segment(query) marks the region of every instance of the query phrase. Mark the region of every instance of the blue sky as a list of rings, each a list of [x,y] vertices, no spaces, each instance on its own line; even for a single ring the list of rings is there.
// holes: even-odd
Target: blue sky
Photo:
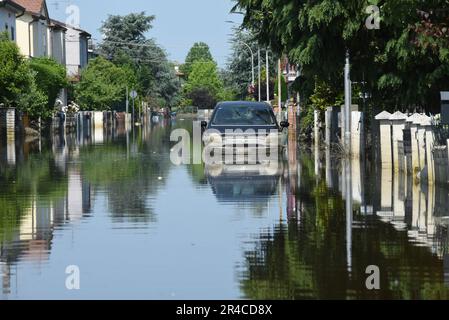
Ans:
[[[144,11],[148,14],[156,16],[153,29],[148,33],[149,37],[154,38],[167,52],[171,60],[182,62],[193,43],[199,41],[207,42],[215,59],[221,67],[225,65],[227,56],[230,54],[228,40],[233,25],[225,22],[229,20],[240,22],[242,18],[237,14],[228,14],[233,4],[231,0],[108,0],[46,0],[51,17],[62,21],[66,20],[65,8],[69,3],[80,7],[80,21],[81,27],[92,34],[94,39],[100,40],[101,36],[98,30],[109,14],[118,14],[123,15],[133,12]]]

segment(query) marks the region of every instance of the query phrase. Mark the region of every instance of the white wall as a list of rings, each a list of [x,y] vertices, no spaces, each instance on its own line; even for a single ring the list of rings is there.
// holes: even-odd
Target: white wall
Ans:
[[[56,60],[59,64],[66,66],[66,53],[65,30],[61,29],[49,28],[48,31],[48,35],[50,40],[49,43],[49,52],[50,56]],[[68,103],[67,98],[67,89],[62,89],[59,95],[58,94],[58,99],[61,100],[64,106],[67,106]]]
[[[81,63],[80,54],[80,32],[69,27],[66,33],[66,60],[67,70],[68,76],[74,76],[78,75]]]
[[[27,14],[25,14],[16,20],[17,34],[17,38],[16,42],[20,49],[22,55],[26,57],[29,57],[32,53],[32,49],[30,49],[30,48],[28,25],[32,20],[32,19],[31,15]]]
[[[85,36],[81,35],[82,31],[72,28],[69,25],[66,34],[66,60],[67,70],[68,76],[74,76],[79,75],[80,71],[87,66],[88,60],[88,40]]]
[[[17,43],[20,49],[22,54],[27,57],[37,57],[48,56],[49,52],[48,35],[48,24],[47,20],[40,20],[32,22],[34,20],[30,14],[25,14],[17,19],[16,23],[17,27]],[[30,42],[31,44],[31,51],[30,48]]]

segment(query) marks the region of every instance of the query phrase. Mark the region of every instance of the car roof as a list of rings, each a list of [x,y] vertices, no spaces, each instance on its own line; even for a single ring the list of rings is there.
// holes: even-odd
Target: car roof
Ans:
[[[242,101],[241,101],[228,101],[224,102],[221,102],[217,104],[217,107],[224,107],[228,108],[237,107],[245,107],[245,106],[249,107],[254,106],[252,107],[257,107],[272,108],[270,107],[272,106],[265,102]]]

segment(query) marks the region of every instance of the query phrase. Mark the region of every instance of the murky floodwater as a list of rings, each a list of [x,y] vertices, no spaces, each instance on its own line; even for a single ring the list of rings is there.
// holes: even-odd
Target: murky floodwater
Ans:
[[[161,123],[128,135],[119,132],[111,133],[95,130],[91,138],[79,140],[74,136],[13,146],[2,144],[0,150],[0,244],[1,298],[6,299],[117,299],[280,299],[329,298],[449,299],[448,210],[448,190],[439,186],[422,186],[408,177],[385,170],[375,170],[371,164],[355,161],[350,165],[323,153],[315,155],[290,142],[288,154],[275,171],[260,167],[225,167],[209,169],[202,165],[176,166],[170,162],[170,132],[175,127],[192,128],[190,121],[179,121],[171,123]],[[372,264],[380,268],[380,291],[369,291],[366,287],[366,268]],[[66,268],[71,265],[79,266],[81,290],[66,290]],[[352,201],[352,210],[347,210],[345,198]]]

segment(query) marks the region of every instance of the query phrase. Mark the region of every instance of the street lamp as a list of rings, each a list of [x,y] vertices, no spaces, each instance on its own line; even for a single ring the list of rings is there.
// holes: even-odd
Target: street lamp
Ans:
[[[267,96],[266,99],[267,103],[270,103],[270,92],[269,75],[269,51],[267,47],[266,52],[266,92]]]
[[[254,62],[254,52],[250,45],[247,43],[241,40],[238,40],[238,42],[242,44],[249,49],[249,50],[251,54],[251,62],[252,78],[251,85],[253,86],[255,85],[255,81]],[[225,23],[233,24],[237,24],[233,21],[225,21]],[[259,69],[259,79],[260,77],[260,67]],[[260,60],[259,58],[259,62],[260,64]]]
[[[251,84],[254,85],[255,83],[255,70],[254,72],[255,64],[254,52],[252,49],[247,43],[240,40],[236,41],[241,44],[247,48],[249,49],[251,56],[251,67],[252,71]],[[229,43],[232,44],[234,43],[230,41]]]
[[[252,81],[251,84],[253,85],[255,84],[255,80],[254,63],[254,53],[252,49],[246,42],[239,40],[239,42],[248,48],[251,54],[252,77]]]

